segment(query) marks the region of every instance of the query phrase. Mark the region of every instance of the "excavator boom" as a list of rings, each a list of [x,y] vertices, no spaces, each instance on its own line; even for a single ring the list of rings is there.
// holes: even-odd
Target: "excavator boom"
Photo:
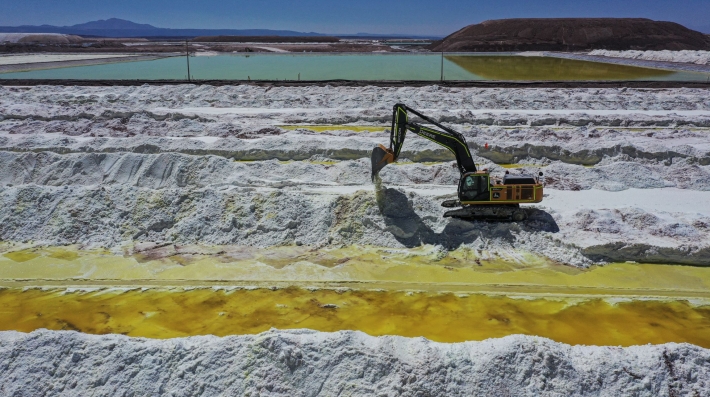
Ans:
[[[403,104],[396,104],[393,109],[392,123],[389,148],[380,145],[373,150],[371,159],[373,180],[382,168],[398,159],[408,130],[417,135],[434,142],[448,149],[455,155],[459,169],[462,174],[469,172],[476,172],[476,167],[465,139],[463,135],[443,125],[413,109]],[[409,112],[425,121],[439,128],[437,129],[425,126],[418,123],[409,121]]]

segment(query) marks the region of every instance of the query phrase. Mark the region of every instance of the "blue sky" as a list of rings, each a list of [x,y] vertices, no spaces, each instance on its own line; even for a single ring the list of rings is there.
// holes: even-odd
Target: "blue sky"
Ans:
[[[468,0],[392,0],[388,1],[378,0],[255,0],[249,1],[185,0],[0,0],[0,25],[7,26],[30,24],[72,25],[98,19],[120,18],[161,27],[178,28],[227,28],[242,29],[251,28],[282,29],[328,33],[397,33],[435,35],[445,35],[467,25],[489,19],[524,17],[640,17],[678,22],[690,27],[710,26],[710,0],[590,0],[582,1],[560,0],[490,0],[486,1]]]

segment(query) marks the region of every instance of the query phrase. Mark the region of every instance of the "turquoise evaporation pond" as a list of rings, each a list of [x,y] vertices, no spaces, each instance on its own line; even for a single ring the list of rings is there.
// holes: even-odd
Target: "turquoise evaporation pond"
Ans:
[[[300,80],[441,80],[441,54],[273,54],[243,54],[190,57],[190,71],[195,80],[297,80],[300,76]],[[710,78],[710,74],[704,73],[674,71],[547,57],[526,57],[510,55],[493,55],[447,54],[443,61],[444,79],[449,80],[643,80],[705,81]],[[61,79],[124,80],[178,80],[187,78],[186,57],[172,57],[148,61],[122,62],[98,65],[70,67],[20,72],[0,73],[0,79]]]

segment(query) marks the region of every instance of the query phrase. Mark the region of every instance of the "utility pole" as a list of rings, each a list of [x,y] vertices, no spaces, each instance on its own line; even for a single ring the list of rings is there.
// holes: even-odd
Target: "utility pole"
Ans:
[[[444,55],[442,50],[441,55],[441,59],[440,76],[440,81],[442,81],[443,83],[444,78],[443,69]]]
[[[186,54],[187,68],[187,72],[188,82],[192,81],[191,80],[190,75],[189,53],[189,51],[188,40],[185,41],[186,49]]]

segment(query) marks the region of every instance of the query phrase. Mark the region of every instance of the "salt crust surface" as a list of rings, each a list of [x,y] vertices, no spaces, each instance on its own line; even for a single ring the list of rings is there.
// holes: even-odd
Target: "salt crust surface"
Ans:
[[[659,51],[643,51],[633,50],[621,51],[599,50],[593,50],[588,55],[633,59],[637,59],[653,61],[678,62],[681,63],[691,63],[701,65],[706,65],[710,64],[710,51],[695,51],[691,50],[671,51],[667,50]]]
[[[709,124],[702,114],[612,114],[616,109],[654,111],[710,111],[708,90],[536,90],[351,87],[143,87],[0,87],[0,240],[115,247],[130,241],[161,241],[268,246],[300,243],[314,246],[360,244],[397,247],[431,244],[451,248],[464,244],[492,257],[530,252],[575,266],[586,266],[598,259],[586,252],[605,243],[652,244],[648,252],[627,259],[645,258],[658,253],[681,260],[707,248],[710,220],[701,205],[710,184],[707,166],[698,164],[707,152],[707,132],[692,129]],[[127,395],[205,396],[212,395],[291,396],[339,395],[564,396],[710,396],[710,351],[686,343],[623,348],[570,346],[531,336],[515,336],[478,342],[439,344],[419,338],[371,337],[358,332],[272,331],[257,335],[156,340],[41,330],[29,334],[0,332],[0,395],[26,396]],[[536,143],[519,161],[544,165],[549,197],[524,223],[494,224],[442,219],[441,199],[450,198],[457,175],[450,162],[428,166],[416,162],[384,169],[384,205],[378,206],[372,189],[366,152],[375,141],[384,142],[385,133],[368,137],[345,131],[329,131],[325,134],[273,129],[280,124],[386,124],[394,101],[431,111],[432,115],[462,130],[476,151],[486,142],[507,147]],[[563,149],[585,150],[602,145],[610,149],[594,169],[532,155],[541,149],[544,157]],[[182,114],[178,108],[213,107],[243,108],[313,108],[314,112],[198,115]],[[467,109],[593,109],[610,111],[596,115],[478,114]],[[235,163],[216,148],[257,153],[275,148],[263,162]],[[412,138],[406,146],[410,160],[435,148]],[[616,127],[660,128],[641,134]],[[483,158],[479,160],[496,173],[504,171]],[[279,157],[317,160],[279,163]],[[601,131],[587,130],[588,125],[605,127]],[[334,158],[346,161],[317,163]]]
[[[582,248],[606,243],[644,244],[693,251],[708,246],[710,218],[706,191],[672,188],[673,178],[637,180],[611,170],[609,176],[577,165],[574,173],[544,169],[562,181],[550,183],[560,190],[548,189],[547,201],[531,207],[529,220],[520,224],[473,223],[443,218],[442,199],[454,197],[456,173],[450,163],[433,166],[414,164],[391,167],[382,172],[386,188],[382,205],[377,204],[374,188],[369,181],[368,160],[346,161],[332,165],[297,162],[282,164],[276,161],[237,163],[218,157],[204,158],[174,154],[154,155],[43,155],[4,153],[0,158],[6,172],[0,172],[0,199],[5,205],[0,208],[0,239],[8,241],[32,240],[38,243],[117,247],[131,241],[270,246],[286,244],[327,245],[365,244],[392,247],[410,247],[428,244],[456,247],[463,245],[501,254],[521,250],[536,253],[564,263],[585,267],[591,262],[579,253]],[[566,186],[564,177],[578,184]],[[604,189],[574,191],[581,183],[585,189]],[[692,205],[679,205],[686,200]]]
[[[41,42],[64,43],[69,43],[77,39],[81,40],[81,37],[74,35],[69,35],[57,33],[0,33],[0,43],[8,42],[11,43],[17,43],[22,41],[22,39],[29,39],[29,42]]]
[[[710,350],[687,344],[669,344],[626,347],[570,346],[539,337],[518,335],[476,342],[444,344],[423,339],[392,336],[372,337],[360,332],[346,331],[327,333],[306,330],[270,331],[261,334],[224,337],[205,336],[159,340],[110,335],[95,336],[69,331],[40,330],[30,333],[0,332],[0,394],[19,397],[48,395],[57,396],[97,395],[108,396],[211,396],[234,395],[257,396],[472,396],[710,396]]]
[[[133,87],[0,87],[0,240],[46,244],[73,244],[114,248],[134,242],[161,242],[266,246],[303,244],[315,247],[366,244],[389,247],[415,247],[425,243],[454,249],[463,245],[485,252],[516,256],[519,251],[530,252],[576,267],[596,262],[623,260],[702,264],[710,263],[710,220],[706,211],[686,206],[670,211],[668,204],[683,196],[703,203],[710,186],[710,145],[708,137],[710,98],[706,89],[497,89],[426,87],[369,87],[147,86]],[[549,200],[530,208],[528,222],[495,224],[444,219],[440,201],[452,195],[458,176],[448,151],[413,135],[402,150],[400,164],[383,169],[384,201],[377,202],[369,176],[369,153],[374,144],[387,142],[388,132],[355,132],[344,126],[320,131],[280,128],[283,124],[388,125],[392,103],[405,102],[460,130],[467,138],[479,166],[501,176],[504,170],[492,162],[510,162],[546,166],[543,170]],[[609,191],[602,206],[588,198]]]
[[[135,54],[28,54],[23,54],[19,55],[8,55],[0,56],[0,65],[10,65],[34,63],[56,62],[85,60],[90,59],[98,59],[117,58],[135,56]],[[3,42],[1,35],[0,36],[0,42]]]

